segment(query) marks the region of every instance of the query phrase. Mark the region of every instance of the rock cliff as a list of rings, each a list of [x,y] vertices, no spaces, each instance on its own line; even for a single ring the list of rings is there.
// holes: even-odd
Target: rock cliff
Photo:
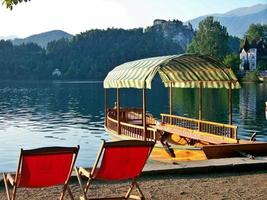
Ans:
[[[147,28],[145,31],[155,31],[160,33],[163,34],[164,38],[168,38],[179,45],[184,51],[186,50],[187,46],[191,41],[195,33],[193,29],[191,24],[189,23],[186,25],[182,22],[178,20],[166,21],[167,20],[157,19],[155,21],[154,19],[153,25]]]

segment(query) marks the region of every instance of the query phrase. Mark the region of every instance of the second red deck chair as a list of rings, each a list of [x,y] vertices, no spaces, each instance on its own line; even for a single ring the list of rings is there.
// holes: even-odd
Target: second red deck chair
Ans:
[[[70,198],[74,199],[69,186],[68,185],[69,181],[77,155],[79,150],[79,146],[75,147],[51,147],[43,148],[28,150],[21,150],[17,171],[15,176],[8,174],[3,174],[4,181],[8,200],[15,200],[17,188],[36,188],[54,186],[59,185],[63,185],[63,189],[60,196],[60,200],[62,200],[66,191],[68,191]],[[12,184],[12,195],[10,195],[8,184]]]
[[[100,149],[94,166],[90,172],[82,168],[75,168],[77,175],[78,179],[81,189],[82,195],[79,199],[88,199],[86,195],[90,185],[92,181],[96,180],[113,181],[128,180],[132,180],[131,185],[128,191],[125,196],[121,197],[112,197],[112,199],[145,199],[143,194],[137,182],[137,179],[141,173],[146,162],[153,148],[155,143],[151,141],[127,140],[122,141],[108,142],[104,141]],[[88,180],[84,188],[82,184],[81,176],[87,176]],[[136,196],[130,194],[135,186],[140,196],[134,195]],[[111,199],[109,198],[99,198],[102,199]]]

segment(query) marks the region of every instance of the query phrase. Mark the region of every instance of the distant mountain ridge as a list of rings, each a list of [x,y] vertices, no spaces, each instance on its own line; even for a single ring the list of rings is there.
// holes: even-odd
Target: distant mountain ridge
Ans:
[[[11,40],[17,38],[17,36],[13,35],[9,35],[7,36],[0,36],[0,40]]]
[[[68,39],[72,39],[73,36],[70,34],[66,32],[59,30],[54,30],[50,31],[38,34],[32,35],[28,37],[21,39],[15,38],[17,39],[12,40],[12,43],[15,45],[20,45],[24,43],[24,44],[31,43],[35,43],[44,48],[46,48],[47,44],[52,41],[58,40],[63,38]]]
[[[227,12],[223,14],[214,14],[217,16],[242,16],[254,14],[262,11],[266,9],[267,9],[267,4],[256,4],[256,5],[249,7],[243,7],[232,10]]]
[[[197,29],[198,27],[199,22],[208,16],[214,16],[214,19],[218,21],[224,26],[226,27],[229,34],[234,36],[243,37],[245,33],[248,29],[250,25],[254,23],[255,24],[259,23],[260,24],[267,24],[267,4],[258,4],[250,7],[245,7],[232,10],[222,14],[213,14],[202,16],[188,21],[186,21],[191,23],[194,29]]]

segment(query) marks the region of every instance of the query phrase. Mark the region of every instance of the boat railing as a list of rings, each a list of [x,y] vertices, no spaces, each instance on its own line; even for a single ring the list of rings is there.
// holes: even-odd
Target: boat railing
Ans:
[[[134,138],[144,140],[144,128],[143,126],[135,125],[123,122],[120,122],[121,126],[121,134]],[[158,137],[157,136],[156,129],[155,129],[148,127],[147,126],[146,135],[146,139],[149,140],[157,140]]]
[[[134,108],[124,108],[120,109],[120,134],[128,136],[134,138],[143,140],[145,138],[144,135],[144,128],[142,122],[142,109]],[[109,109],[107,115],[107,119],[106,124],[107,128],[115,132],[118,132],[117,109]],[[146,134],[146,139],[149,140],[157,140],[159,137],[156,131],[157,130],[150,127],[147,127]],[[147,117],[146,115],[146,122],[148,125],[151,124],[155,124],[155,119],[148,115]]]
[[[124,122],[131,122],[134,124],[142,124],[142,109],[136,108],[121,108],[120,111],[120,120]],[[108,109],[108,116],[112,118],[113,119],[117,119],[117,110],[115,109]],[[146,115],[146,122],[148,125],[151,124],[155,124],[156,122],[156,121],[148,112]]]
[[[219,123],[206,121],[202,120],[192,119],[190,118],[173,115],[165,114],[161,114],[162,119],[162,123],[189,129],[197,131],[216,135],[237,139],[237,126]]]

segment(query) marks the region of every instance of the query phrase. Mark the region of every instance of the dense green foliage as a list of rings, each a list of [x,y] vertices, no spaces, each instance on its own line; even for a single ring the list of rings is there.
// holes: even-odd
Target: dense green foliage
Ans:
[[[239,53],[240,41],[239,37],[229,36],[225,27],[221,26],[219,22],[213,20],[213,17],[208,17],[199,23],[199,29],[197,32],[195,37],[189,45],[187,51],[190,53],[197,53],[209,55],[223,61],[226,65],[230,67],[236,72],[238,71],[240,62]]]
[[[219,22],[213,20],[213,17],[207,17],[207,18],[200,22],[199,25],[199,29],[196,34],[192,41],[189,45],[187,51],[190,53],[198,53],[202,54],[209,55],[218,59],[222,60],[228,52],[228,39],[229,37],[227,31],[225,27],[221,26]]]
[[[76,80],[102,80],[111,69],[115,66],[123,63],[127,61],[149,57],[182,53],[181,47],[170,39],[164,38],[162,33],[153,31],[143,31],[143,29],[133,29],[129,30],[117,29],[110,29],[106,30],[92,30],[76,35],[71,41],[63,39],[49,43],[46,50],[34,44],[29,44],[17,46],[8,41],[0,41],[0,76],[1,80],[14,79],[42,79],[46,80],[53,79],[52,73],[54,69],[58,68],[62,74],[61,79]]]
[[[237,53],[235,54],[239,53],[240,47],[240,39],[237,37],[229,35],[228,42],[228,49],[227,53],[229,54],[233,54]]]
[[[257,65],[257,70],[267,70],[267,64],[266,60],[260,59],[262,60],[258,60]]]
[[[49,73],[48,66],[47,68],[45,57],[45,51],[41,48],[35,44],[29,44],[25,45],[15,46],[9,41],[0,40],[0,72],[1,70],[0,76],[1,80],[6,79],[44,79]]]
[[[240,61],[239,55],[237,54],[231,54],[227,55],[224,59],[223,62],[226,66],[231,67],[236,73],[239,69]]]
[[[262,40],[267,42],[267,24],[262,25],[260,24],[251,24],[249,27],[248,31],[246,32],[246,36],[244,37],[248,37],[247,38],[250,43],[254,40],[258,41],[258,40],[262,39]]]

